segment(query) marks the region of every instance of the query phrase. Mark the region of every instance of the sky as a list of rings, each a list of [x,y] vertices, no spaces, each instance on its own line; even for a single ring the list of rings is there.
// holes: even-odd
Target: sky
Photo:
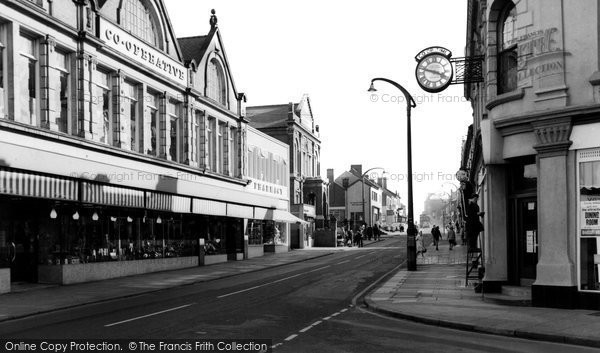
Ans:
[[[363,164],[363,171],[375,167],[384,168],[388,181],[388,188],[399,193],[403,203],[407,203],[407,152],[406,101],[398,89],[384,82],[376,82],[377,94],[367,92],[371,78],[383,77],[396,81],[410,92],[417,104],[412,110],[412,138],[414,209],[416,221],[423,208],[427,194],[448,192],[457,184],[454,176],[460,165],[461,144],[473,119],[470,103],[464,99],[464,85],[452,85],[441,93],[427,93],[418,86],[415,76],[416,54],[429,46],[441,46],[450,50],[455,58],[464,56],[467,0],[426,0],[414,1],[380,0],[362,1],[320,0],[287,1],[277,0],[164,0],[177,37],[204,35],[209,32],[210,10],[214,8],[237,90],[246,93],[249,106],[299,102],[304,93],[309,95],[313,114],[321,133],[321,175],[326,178],[326,169],[333,168],[336,177],[353,164]]]

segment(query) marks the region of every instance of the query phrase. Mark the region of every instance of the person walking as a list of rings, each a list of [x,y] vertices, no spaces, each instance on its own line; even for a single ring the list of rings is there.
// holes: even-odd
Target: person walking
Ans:
[[[367,240],[371,241],[371,240],[373,237],[373,228],[370,226],[368,226],[365,231]]]
[[[435,247],[436,247],[436,251],[439,251],[439,242],[441,237],[441,233],[438,226],[434,225],[431,231]]]
[[[381,233],[379,228],[377,224],[375,224],[373,228],[373,234],[376,241],[379,241],[380,239]]]
[[[420,253],[423,258],[425,257],[424,254],[426,252],[426,248],[424,246],[423,241],[422,230],[421,232],[420,230],[415,239],[416,240],[417,252],[417,257]]]
[[[452,225],[450,225],[448,229],[447,238],[448,236],[449,246],[449,250],[453,250],[453,248],[456,244],[456,234]]]
[[[365,226],[364,224],[359,230],[358,233],[358,247],[364,247],[364,245],[363,241],[365,237],[365,231],[366,233]]]

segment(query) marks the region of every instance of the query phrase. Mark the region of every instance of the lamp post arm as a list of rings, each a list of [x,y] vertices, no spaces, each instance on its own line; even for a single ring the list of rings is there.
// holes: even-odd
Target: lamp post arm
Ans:
[[[407,90],[395,81],[385,78],[373,78],[371,82],[372,83],[376,81],[381,81],[386,82],[394,86],[400,90],[404,95],[406,99],[408,105],[412,108],[416,107],[416,103],[413,98]]]

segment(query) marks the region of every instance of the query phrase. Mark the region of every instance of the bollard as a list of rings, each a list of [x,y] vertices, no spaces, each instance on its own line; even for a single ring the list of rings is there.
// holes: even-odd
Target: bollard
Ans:
[[[199,238],[198,245],[199,243],[198,260],[198,266],[204,266],[205,264],[205,246],[204,248],[205,243],[205,239],[203,238]]]

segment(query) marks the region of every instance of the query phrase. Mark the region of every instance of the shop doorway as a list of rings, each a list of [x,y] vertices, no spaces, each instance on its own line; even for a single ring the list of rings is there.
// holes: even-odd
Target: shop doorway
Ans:
[[[3,198],[0,202],[0,214],[3,216],[0,220],[0,246],[4,264],[10,266],[11,278],[11,282],[37,282],[38,246],[38,224],[36,220],[37,207],[31,202],[25,202],[21,200]]]
[[[511,199],[511,241],[511,245],[509,249],[512,265],[511,276],[511,282],[517,285],[531,285],[534,281],[536,277],[536,269],[538,258],[538,233],[537,210],[537,199],[533,197]]]

